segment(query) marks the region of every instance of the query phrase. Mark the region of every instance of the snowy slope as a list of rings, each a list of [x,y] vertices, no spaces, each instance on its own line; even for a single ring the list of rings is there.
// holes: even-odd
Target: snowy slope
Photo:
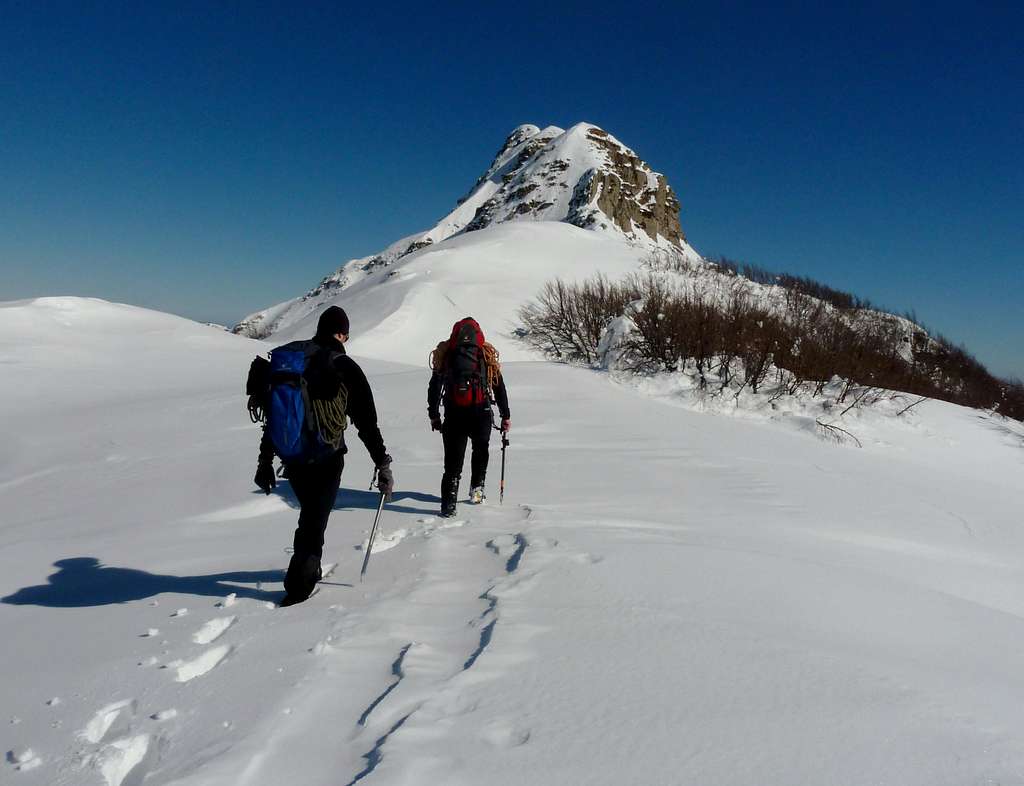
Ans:
[[[0,306],[0,432],[6,437],[0,467],[0,623],[7,643],[0,654],[4,784],[107,785],[460,784],[950,784],[1024,782],[1024,678],[1019,667],[1024,618],[1024,434],[1019,426],[931,401],[901,419],[863,423],[864,450],[837,447],[778,425],[701,415],[613,384],[603,374],[543,363],[506,364],[514,420],[505,505],[461,506],[456,521],[435,519],[442,445],[424,422],[425,369],[355,355],[371,378],[398,482],[365,583],[357,583],[361,549],[375,502],[365,450],[352,446],[325,553],[339,567],[307,605],[274,610],[296,513],[286,481],[268,498],[251,486],[259,431],[244,414],[243,376],[253,353],[268,346],[166,315],[95,301],[62,297]],[[429,347],[435,301],[403,299],[410,325],[395,334]]]
[[[518,126],[508,137],[489,167],[455,209],[428,230],[398,240],[378,254],[349,261],[305,294],[247,316],[233,330],[257,339],[283,333],[313,310],[345,298],[345,290],[366,281],[378,281],[397,264],[422,249],[439,250],[451,246],[446,241],[468,233],[512,223],[530,227],[530,231],[544,232],[537,223],[556,222],[585,229],[618,245],[626,243],[633,247],[636,261],[655,249],[668,250],[696,263],[701,258],[686,242],[679,221],[679,202],[664,176],[651,170],[634,152],[602,129],[589,123],[579,123],[567,130],[551,126],[544,129],[531,125]],[[562,259],[548,254],[547,278],[563,274]],[[567,275],[573,274],[571,262],[564,270]],[[531,280],[532,292],[542,281]],[[527,244],[531,251],[539,244],[535,242]]]
[[[608,238],[564,223],[544,222],[529,224],[514,221],[457,237],[442,244],[425,248],[367,277],[339,294],[325,293],[323,297],[312,298],[290,312],[272,338],[277,343],[314,334],[318,316],[328,304],[341,304],[351,318],[351,352],[421,366],[438,341],[448,336],[455,321],[468,315],[476,316],[505,359],[528,358],[526,347],[509,336],[518,323],[517,312],[524,302],[524,293],[536,293],[555,271],[566,280],[583,280],[598,270],[616,278],[639,267],[638,250],[618,239]]]

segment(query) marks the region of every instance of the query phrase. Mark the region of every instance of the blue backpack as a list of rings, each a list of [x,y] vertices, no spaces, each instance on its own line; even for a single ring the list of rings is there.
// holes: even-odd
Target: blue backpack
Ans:
[[[269,397],[266,408],[266,428],[278,456],[286,463],[308,463],[325,458],[341,448],[346,421],[347,392],[330,367],[336,353],[323,349],[311,341],[295,341],[275,349],[270,352]]]

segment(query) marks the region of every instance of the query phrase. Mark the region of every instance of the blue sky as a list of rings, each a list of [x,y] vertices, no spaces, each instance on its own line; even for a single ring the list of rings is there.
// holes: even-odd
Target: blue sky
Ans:
[[[914,309],[925,323],[968,347],[997,374],[1024,376],[1024,59],[1019,42],[1024,13],[1009,4],[832,4],[654,3],[374,4],[358,11],[338,3],[66,3],[0,2],[0,300],[55,294],[95,295],[223,323],[306,290],[347,259],[373,252],[443,216],[483,171],[509,131],[520,123],[567,126],[583,120],[602,125],[667,177],[681,197],[683,229],[696,249],[816,278],[897,310]]]

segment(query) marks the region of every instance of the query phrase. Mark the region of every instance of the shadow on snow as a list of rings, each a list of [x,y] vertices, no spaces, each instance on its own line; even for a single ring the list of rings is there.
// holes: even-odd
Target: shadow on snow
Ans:
[[[8,596],[0,598],[0,602],[12,605],[32,605],[57,608],[89,607],[131,602],[167,593],[190,594],[199,596],[220,597],[233,593],[239,598],[278,601],[282,594],[281,590],[266,591],[260,586],[264,583],[278,583],[283,581],[284,570],[238,571],[195,576],[180,576],[151,573],[137,569],[105,566],[96,557],[77,557],[58,560],[54,565],[58,570],[49,576],[46,584],[25,587]],[[379,499],[379,492],[342,488],[336,498],[334,510],[376,510]],[[430,494],[395,491],[392,502],[386,504],[385,511],[423,515],[436,514],[436,509],[395,504],[403,500],[439,505],[439,497]],[[298,509],[299,505],[293,490],[287,482],[279,482],[276,493],[292,507]]]
[[[278,600],[282,591],[265,591],[259,586],[263,583],[277,583],[283,581],[283,570],[238,571],[196,576],[180,576],[156,574],[136,569],[105,566],[95,557],[77,557],[58,560],[54,565],[59,570],[48,577],[47,584],[25,587],[10,595],[0,598],[0,602],[15,605],[32,605],[60,608],[85,607],[131,602],[166,593],[190,594],[199,596],[222,597],[234,592],[239,598],[265,600]]]
[[[400,513],[406,513],[423,516],[430,515],[437,515],[441,499],[436,495],[419,492],[395,490],[392,495],[392,500],[385,505],[385,511]],[[379,502],[379,491],[347,488],[343,486],[338,491],[333,509],[334,512],[349,510],[366,510],[375,511]],[[294,491],[286,479],[280,478],[275,491],[291,508],[298,509],[300,506]],[[406,504],[398,504],[403,501],[430,503],[433,507],[417,507]],[[337,524],[333,515],[328,527]],[[256,490],[254,494],[261,494],[264,492]]]

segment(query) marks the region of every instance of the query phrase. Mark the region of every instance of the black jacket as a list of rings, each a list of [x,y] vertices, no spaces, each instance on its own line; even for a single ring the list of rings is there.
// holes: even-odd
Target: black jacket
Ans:
[[[428,418],[435,419],[441,417],[439,408],[444,391],[444,385],[447,373],[443,369],[433,372],[428,387],[427,399],[428,403]],[[510,413],[506,388],[500,372],[497,381],[490,392],[493,402],[498,406],[500,417],[504,419],[510,419]],[[490,399],[484,406],[490,406]]]
[[[318,346],[331,351],[330,367],[337,376],[338,381],[345,386],[348,394],[346,412],[375,465],[380,467],[388,458],[387,451],[378,424],[378,418],[372,392],[364,373],[356,362],[347,355],[343,345],[332,337],[315,336],[312,340]],[[260,460],[270,460],[274,452],[273,445],[265,429],[260,447]],[[344,453],[348,450],[343,436],[339,452]]]

